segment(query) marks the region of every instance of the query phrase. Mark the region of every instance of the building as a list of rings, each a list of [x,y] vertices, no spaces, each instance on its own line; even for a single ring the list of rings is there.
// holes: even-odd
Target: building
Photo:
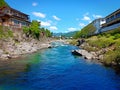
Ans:
[[[115,24],[120,23],[120,9],[119,9],[114,12],[105,17],[106,23],[102,25],[105,27],[110,26]]]
[[[120,27],[120,9],[119,9],[115,11],[104,18],[100,18],[96,19],[95,20],[91,22],[92,26],[94,26],[95,29],[95,32],[91,32],[93,33],[88,35],[89,36],[90,35],[99,34],[103,32],[110,31],[108,30],[113,30],[119,27]],[[93,29],[94,31],[93,27],[91,30],[91,27],[87,28],[87,29],[92,31]],[[89,23],[88,25],[90,25]]]
[[[116,28],[120,27],[120,9],[119,9],[115,11],[104,18],[97,19],[93,21],[93,25],[96,27],[96,31],[95,34],[97,34],[111,30],[115,29]]]
[[[117,10],[105,17],[106,23],[103,24],[101,30],[101,32],[104,32],[115,29],[116,28],[120,27],[120,9]]]
[[[22,26],[29,26],[30,22],[29,15],[26,14],[12,8],[7,6],[3,7],[0,7],[0,25],[7,26],[11,28],[22,28]]]
[[[96,29],[95,34],[97,34],[101,32],[100,30],[101,30],[103,24],[106,23],[105,19],[103,18],[98,18],[100,19],[95,19],[92,23]]]

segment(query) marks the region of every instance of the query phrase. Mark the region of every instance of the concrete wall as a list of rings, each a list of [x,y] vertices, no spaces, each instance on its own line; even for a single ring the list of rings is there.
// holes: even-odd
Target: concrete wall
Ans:
[[[111,26],[105,27],[100,29],[100,32],[105,32],[116,28],[120,27],[120,23],[116,24],[115,24]]]

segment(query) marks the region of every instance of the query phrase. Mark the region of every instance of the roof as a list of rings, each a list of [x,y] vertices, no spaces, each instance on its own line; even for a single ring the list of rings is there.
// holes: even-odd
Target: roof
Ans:
[[[116,13],[120,12],[120,8],[118,9],[112,13],[105,17],[106,18],[107,18],[111,16]]]
[[[29,15],[17,10],[8,6],[2,6],[4,7],[0,7],[0,10],[7,8],[12,10],[18,12],[27,16],[29,16]]]

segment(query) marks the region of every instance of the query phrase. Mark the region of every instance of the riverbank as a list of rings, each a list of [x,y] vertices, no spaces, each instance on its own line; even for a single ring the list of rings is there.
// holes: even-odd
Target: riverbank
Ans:
[[[78,57],[73,56],[70,52],[73,49],[77,49],[77,47],[70,45],[62,45],[64,46],[60,46],[53,48],[45,50],[41,50],[35,53],[27,55],[27,57],[23,58],[18,58],[13,60],[1,61],[0,62],[0,79],[1,83],[0,90],[68,90],[74,89],[72,90],[119,90],[120,82],[119,78],[120,78],[118,74],[116,75],[113,69],[110,69],[106,68],[99,64],[98,63],[86,61],[84,58]],[[90,86],[88,87],[85,86]]]
[[[81,44],[80,43],[80,48],[87,51],[88,52],[94,56],[90,59],[98,61],[107,66],[120,66],[120,27],[117,28],[112,30],[110,30],[108,31],[100,34],[84,38],[85,40],[85,42]],[[74,42],[72,42],[73,44],[78,40],[74,40]]]
[[[27,54],[35,52],[41,49],[47,48],[50,47],[50,43],[54,41],[55,41],[55,40],[51,38],[47,38],[43,39],[41,38],[40,40],[36,40],[36,39],[21,41],[19,42],[12,39],[7,40],[9,39],[5,40],[7,41],[3,40],[5,41],[0,40],[0,46],[3,48],[0,48],[0,60],[9,60],[10,59],[19,57],[25,54]]]
[[[120,39],[119,38],[117,39],[111,39],[114,37],[112,36],[109,38],[105,36],[99,37],[101,36],[97,37],[99,36],[94,36],[92,37],[91,37],[85,40],[86,41],[79,46],[80,49],[76,50],[73,50],[72,52],[73,54],[77,54],[84,57],[85,59],[94,60],[101,63],[106,66],[120,66],[120,53],[119,49],[120,51],[119,45],[120,47],[119,41]]]

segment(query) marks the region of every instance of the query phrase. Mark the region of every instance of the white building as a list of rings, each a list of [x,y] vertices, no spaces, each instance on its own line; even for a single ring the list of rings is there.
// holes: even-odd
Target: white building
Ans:
[[[96,34],[97,34],[101,32],[101,28],[104,23],[106,23],[106,20],[103,18],[98,18],[100,19],[96,19],[92,22],[94,26],[96,29],[95,35]]]

